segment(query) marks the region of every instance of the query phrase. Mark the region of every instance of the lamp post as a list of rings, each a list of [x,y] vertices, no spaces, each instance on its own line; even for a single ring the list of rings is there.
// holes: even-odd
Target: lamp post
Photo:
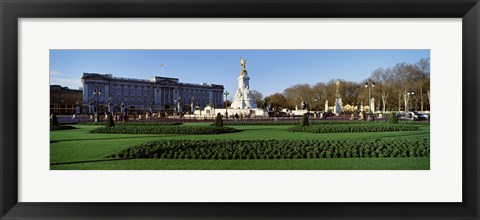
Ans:
[[[98,108],[98,102],[99,102],[98,98],[99,100],[98,96],[101,95],[101,90],[94,89],[93,95],[97,96],[96,97],[95,109],[96,111],[95,122],[100,122],[100,118]]]
[[[191,113],[194,114],[195,114],[195,110],[194,105],[195,99],[193,95],[191,98]]]
[[[179,96],[178,99],[177,109],[179,113],[183,113],[183,110],[181,102],[182,98],[183,97]]]
[[[176,105],[177,107],[177,99],[174,99],[174,114],[176,114],[177,110]]]
[[[412,109],[412,100],[411,96],[413,96],[415,94],[414,91],[408,91],[407,94],[409,101],[409,111],[413,110]]]
[[[371,88],[372,88],[376,85],[374,84],[376,83],[372,82],[369,81],[365,83],[365,88],[368,88],[369,96],[368,102],[369,104],[369,112],[372,113],[371,104]]]
[[[228,95],[230,94],[226,89],[224,93],[225,97],[224,103],[225,109],[226,111],[225,116],[228,122],[228,114],[227,107],[228,109],[227,103]]]

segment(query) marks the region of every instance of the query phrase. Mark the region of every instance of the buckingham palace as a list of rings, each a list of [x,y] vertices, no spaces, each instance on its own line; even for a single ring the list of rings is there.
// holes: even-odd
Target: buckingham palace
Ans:
[[[208,105],[215,106],[223,106],[223,96],[224,86],[222,85],[203,83],[199,84],[179,82],[179,78],[160,77],[156,76],[149,79],[139,79],[115,77],[111,74],[84,73],[82,78],[83,92],[83,100],[85,112],[92,113],[96,112],[98,106],[99,112],[126,112],[130,113],[135,112],[156,112],[163,111],[190,112],[194,108],[203,108]]]

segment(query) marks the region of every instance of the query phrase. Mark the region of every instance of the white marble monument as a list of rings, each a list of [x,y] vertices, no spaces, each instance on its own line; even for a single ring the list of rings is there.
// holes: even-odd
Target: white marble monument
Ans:
[[[237,79],[238,83],[238,87],[236,91],[233,103],[231,104],[231,108],[236,109],[256,109],[257,107],[255,102],[250,92],[249,83],[250,77],[248,76],[248,72],[246,69],[246,60],[240,58],[241,66],[242,68],[239,76]]]

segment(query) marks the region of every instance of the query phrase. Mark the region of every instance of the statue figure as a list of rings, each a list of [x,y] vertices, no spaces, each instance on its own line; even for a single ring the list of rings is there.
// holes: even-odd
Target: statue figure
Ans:
[[[108,111],[109,113],[113,112],[112,105],[112,98],[113,97],[109,96],[107,105],[108,107]]]
[[[249,90],[249,86],[246,86],[245,90],[244,91],[244,98],[248,98]]]
[[[236,94],[236,98],[240,98],[242,94],[241,93],[240,89],[237,89]]]
[[[304,110],[307,108],[307,105],[305,101],[302,101],[301,104],[301,109]]]
[[[240,59],[241,67],[242,67],[241,71],[240,76],[244,76],[245,74],[246,72],[247,74],[246,65],[246,60],[245,60],[241,58]]]
[[[240,59],[242,69],[243,71],[246,67],[246,60],[241,58]]]

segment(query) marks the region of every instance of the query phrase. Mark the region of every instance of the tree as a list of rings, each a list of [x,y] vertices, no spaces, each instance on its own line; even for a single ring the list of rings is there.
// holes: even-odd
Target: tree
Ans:
[[[251,93],[253,98],[255,102],[257,107],[260,108],[262,106],[263,106],[264,101],[263,98],[263,94],[256,90],[251,90],[250,93]]]
[[[329,105],[331,106],[335,104],[336,96],[336,87],[337,89],[336,82],[338,80],[332,79],[326,83],[325,93],[325,100],[328,100]],[[339,92],[341,95],[341,91],[339,88]],[[328,109],[324,110],[327,111]],[[340,85],[342,84],[341,82]]]
[[[275,93],[275,94],[269,96],[264,99],[268,100],[269,105],[274,108],[278,108],[280,107],[282,108],[287,107],[287,100],[285,96],[283,94],[279,93]]]
[[[402,97],[403,97],[404,106],[404,110],[408,112],[408,104],[410,96],[406,94],[409,90],[411,86],[411,79],[410,75],[412,68],[412,66],[408,64],[404,63],[398,63],[400,64],[396,64],[393,68],[393,74],[394,85],[398,92],[398,111],[401,111],[401,107]]]
[[[287,98],[287,103],[289,108],[294,108],[300,105],[303,101],[307,102],[307,104],[312,103],[314,99],[313,91],[309,84],[298,84],[290,87],[284,90],[283,95],[284,93],[286,100]]]
[[[375,70],[374,70],[371,75],[370,80],[371,81],[375,82],[375,86],[374,93],[379,93],[382,103],[382,112],[385,112],[386,110],[388,98],[391,92],[392,85],[394,84],[393,82],[392,71],[390,68],[386,69],[380,68]]]
[[[420,93],[419,92],[420,102],[420,111],[424,111],[424,95],[423,91],[425,87],[429,88],[430,84],[430,59],[428,58],[426,59],[422,59],[417,62],[414,66],[413,73],[413,78],[415,81],[415,83],[419,89]],[[427,93],[427,97],[429,93],[429,91],[428,90]]]
[[[110,112],[108,115],[107,113],[106,127],[113,127],[115,126],[112,114]]]
[[[391,112],[389,118],[389,122],[392,123],[398,123],[398,120],[395,113],[393,112]]]
[[[223,121],[222,117],[220,113],[219,114],[218,112],[216,117],[214,126],[217,127],[223,127]]]
[[[304,115],[303,113],[301,124],[301,126],[309,126],[308,116],[306,112]]]
[[[318,82],[320,83],[316,83],[313,87],[312,85],[312,95],[314,95],[314,101],[312,106],[314,110],[321,110],[324,108],[325,98],[326,100],[325,95],[326,87],[325,83],[321,82]]]
[[[363,86],[359,83],[348,81],[344,81],[342,86],[339,88],[343,88],[343,93],[339,94],[342,96],[342,102],[345,104],[351,104],[358,103],[361,92],[361,89],[363,89]]]

